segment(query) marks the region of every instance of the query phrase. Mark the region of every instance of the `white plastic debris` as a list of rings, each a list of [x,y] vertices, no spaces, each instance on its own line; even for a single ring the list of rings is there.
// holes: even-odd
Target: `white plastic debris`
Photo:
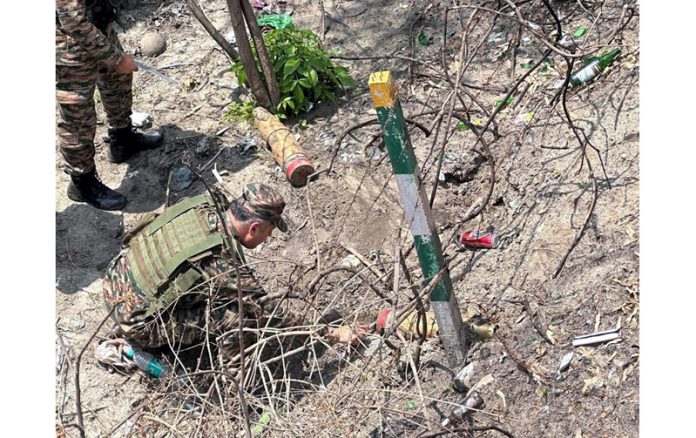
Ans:
[[[454,376],[453,380],[453,384],[455,389],[460,392],[466,392],[469,387],[471,387],[472,381],[474,375],[475,367],[474,362],[471,362],[463,368]]]
[[[572,344],[574,347],[586,345],[590,345],[600,343],[607,342],[621,338],[621,328],[615,329],[589,334],[578,336],[573,339]]]
[[[569,35],[565,34],[563,36],[558,42],[562,47],[569,48],[575,46],[575,43]]]
[[[556,376],[556,380],[561,380],[562,374],[562,373],[568,369],[572,361],[574,354],[572,351],[563,356],[560,361],[557,371]]]
[[[527,21],[527,25],[530,26],[528,27],[534,30],[540,30],[541,28],[541,26],[531,21]]]
[[[55,342],[56,348],[56,362],[55,360],[56,366],[56,375],[59,375],[61,370],[62,370],[63,362],[65,358],[65,354],[58,338],[57,336],[56,338],[56,344]]]
[[[122,427],[122,429],[124,436],[127,436],[131,434],[136,428],[136,424],[131,420],[127,420]]]
[[[502,42],[504,41],[506,37],[506,33],[504,32],[500,32],[498,33],[493,34],[488,38],[487,42],[490,43],[497,43]]]
[[[354,153],[350,152],[344,152],[342,153],[341,154],[341,161],[345,163],[353,163],[358,160]]]
[[[121,368],[127,371],[137,368],[135,362],[126,356],[124,350],[127,348],[132,348],[126,340],[121,338],[117,338],[104,341],[95,348],[95,358],[101,363],[108,366]]]
[[[567,370],[571,363],[574,355],[575,354],[571,351],[563,356],[559,364],[558,371],[558,372],[562,372],[566,370]]]
[[[559,79],[551,84],[550,88],[553,89],[558,89],[562,87],[565,81],[565,79]]]
[[[151,117],[148,113],[140,112],[133,111],[131,115],[130,115],[132,126],[136,128],[142,128],[147,126],[152,123]]]

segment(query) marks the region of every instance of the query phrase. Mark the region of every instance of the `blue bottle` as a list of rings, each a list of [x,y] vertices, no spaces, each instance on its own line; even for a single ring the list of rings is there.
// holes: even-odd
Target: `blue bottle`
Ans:
[[[137,366],[142,370],[154,377],[159,378],[163,377],[171,372],[171,368],[165,365],[151,354],[142,350],[130,348],[125,348],[124,351],[127,356],[133,359]]]

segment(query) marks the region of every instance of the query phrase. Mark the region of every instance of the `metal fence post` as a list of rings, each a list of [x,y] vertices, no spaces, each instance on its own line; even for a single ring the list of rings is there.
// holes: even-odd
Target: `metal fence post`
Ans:
[[[394,172],[406,218],[415,242],[415,247],[426,283],[442,270],[444,262],[441,243],[435,227],[428,201],[419,177],[419,170],[391,73],[386,71],[372,73],[368,82],[371,94],[383,132],[383,136]],[[445,269],[430,295],[430,299],[439,328],[439,332],[450,366],[463,365],[466,349],[465,336],[461,315],[453,289],[448,269]]]

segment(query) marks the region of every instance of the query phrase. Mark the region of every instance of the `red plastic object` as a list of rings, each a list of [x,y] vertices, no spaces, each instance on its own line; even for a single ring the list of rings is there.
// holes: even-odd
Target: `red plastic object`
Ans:
[[[386,310],[381,310],[378,314],[378,316],[376,322],[376,327],[379,332],[383,331],[385,328],[389,323],[393,323],[393,321],[389,321],[390,314],[393,312],[393,309],[384,309]]]

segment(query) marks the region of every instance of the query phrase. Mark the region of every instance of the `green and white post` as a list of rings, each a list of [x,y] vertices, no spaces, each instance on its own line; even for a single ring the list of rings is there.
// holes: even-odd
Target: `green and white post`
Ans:
[[[371,94],[383,132],[383,136],[394,172],[406,218],[415,242],[415,247],[426,283],[443,270],[444,261],[441,243],[436,230],[427,198],[419,177],[419,170],[391,73],[386,71],[372,73],[368,82]],[[464,327],[448,269],[445,268],[439,280],[432,290],[430,300],[439,328],[439,334],[444,346],[450,365],[454,367],[462,365],[465,359],[466,345]]]

